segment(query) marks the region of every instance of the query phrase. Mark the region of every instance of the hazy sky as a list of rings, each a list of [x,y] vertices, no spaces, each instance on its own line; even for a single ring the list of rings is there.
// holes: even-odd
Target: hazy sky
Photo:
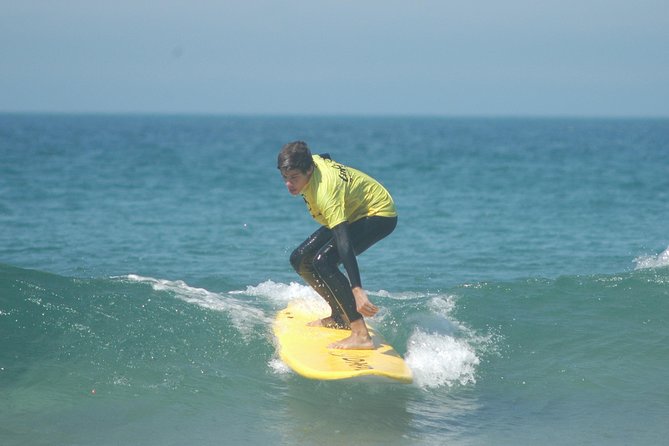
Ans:
[[[0,7],[0,111],[130,112],[284,114],[370,114],[576,116],[669,116],[669,0],[440,0],[273,0],[165,1],[125,0],[4,0]]]

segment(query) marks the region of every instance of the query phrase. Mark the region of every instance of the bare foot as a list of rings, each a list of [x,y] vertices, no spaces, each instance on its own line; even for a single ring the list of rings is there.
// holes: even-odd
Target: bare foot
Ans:
[[[329,345],[328,348],[334,349],[355,350],[374,350],[374,345],[372,339],[368,336],[352,334],[351,336]]]
[[[337,323],[334,318],[330,317],[325,317],[327,318],[318,319],[314,321],[309,322],[306,326],[317,327],[321,327],[337,329],[350,329],[350,327],[344,324]]]
[[[337,349],[360,350],[369,350],[374,349],[374,345],[366,325],[363,319],[359,319],[351,323],[351,334],[349,337],[333,343],[328,346],[328,348]]]

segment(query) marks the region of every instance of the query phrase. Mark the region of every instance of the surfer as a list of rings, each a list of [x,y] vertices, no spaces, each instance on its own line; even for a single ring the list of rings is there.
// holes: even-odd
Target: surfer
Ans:
[[[330,316],[310,323],[310,325],[352,330],[350,336],[338,342],[331,344],[329,348],[348,349],[374,349],[373,344],[363,318],[377,314],[378,309],[369,299],[361,284],[360,274],[356,257],[371,246],[391,233],[397,224],[397,215],[393,199],[385,188],[373,178],[360,171],[333,161],[328,155],[312,155],[306,143],[297,140],[283,146],[278,156],[278,166],[288,191],[293,195],[302,195],[312,217],[322,226],[294,250],[290,257],[290,262],[300,276],[321,296],[326,300],[332,311]],[[347,276],[339,268],[339,264],[343,264]]]

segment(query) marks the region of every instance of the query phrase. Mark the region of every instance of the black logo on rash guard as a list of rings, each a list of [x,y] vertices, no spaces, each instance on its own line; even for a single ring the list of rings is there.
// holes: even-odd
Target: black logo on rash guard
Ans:
[[[341,179],[345,182],[349,182],[350,180],[350,174],[344,165],[335,162],[330,160],[326,160],[327,163],[332,167],[338,170],[338,175],[340,179]]]

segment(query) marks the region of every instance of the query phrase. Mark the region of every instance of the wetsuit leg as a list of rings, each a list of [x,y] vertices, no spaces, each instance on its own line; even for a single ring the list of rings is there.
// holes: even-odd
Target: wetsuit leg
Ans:
[[[313,270],[329,290],[329,295],[334,297],[339,308],[345,315],[349,323],[362,318],[361,314],[357,311],[355,301],[348,278],[339,270],[340,257],[333,237],[320,248],[313,259]],[[377,242],[391,233],[395,229],[397,222],[397,217],[368,217],[350,224],[349,229],[351,241],[356,255],[360,254]],[[336,307],[328,301],[334,312]]]
[[[343,274],[339,268],[340,259],[334,238],[333,238],[321,248],[313,260],[313,268],[318,276],[329,290],[334,299],[334,306],[330,304],[334,312],[336,308],[339,313],[343,314],[348,324],[363,317],[357,311],[355,301],[348,278]]]
[[[397,224],[397,217],[382,217],[374,216],[361,219],[349,225],[349,231],[354,250],[356,255],[360,255],[367,249],[393,232]]]
[[[322,297],[326,300],[332,311],[332,317],[337,325],[346,326],[348,323],[340,306],[330,288],[314,269],[314,259],[322,248],[327,244],[333,240],[332,231],[322,226],[294,250],[290,257],[291,264],[298,274]]]

